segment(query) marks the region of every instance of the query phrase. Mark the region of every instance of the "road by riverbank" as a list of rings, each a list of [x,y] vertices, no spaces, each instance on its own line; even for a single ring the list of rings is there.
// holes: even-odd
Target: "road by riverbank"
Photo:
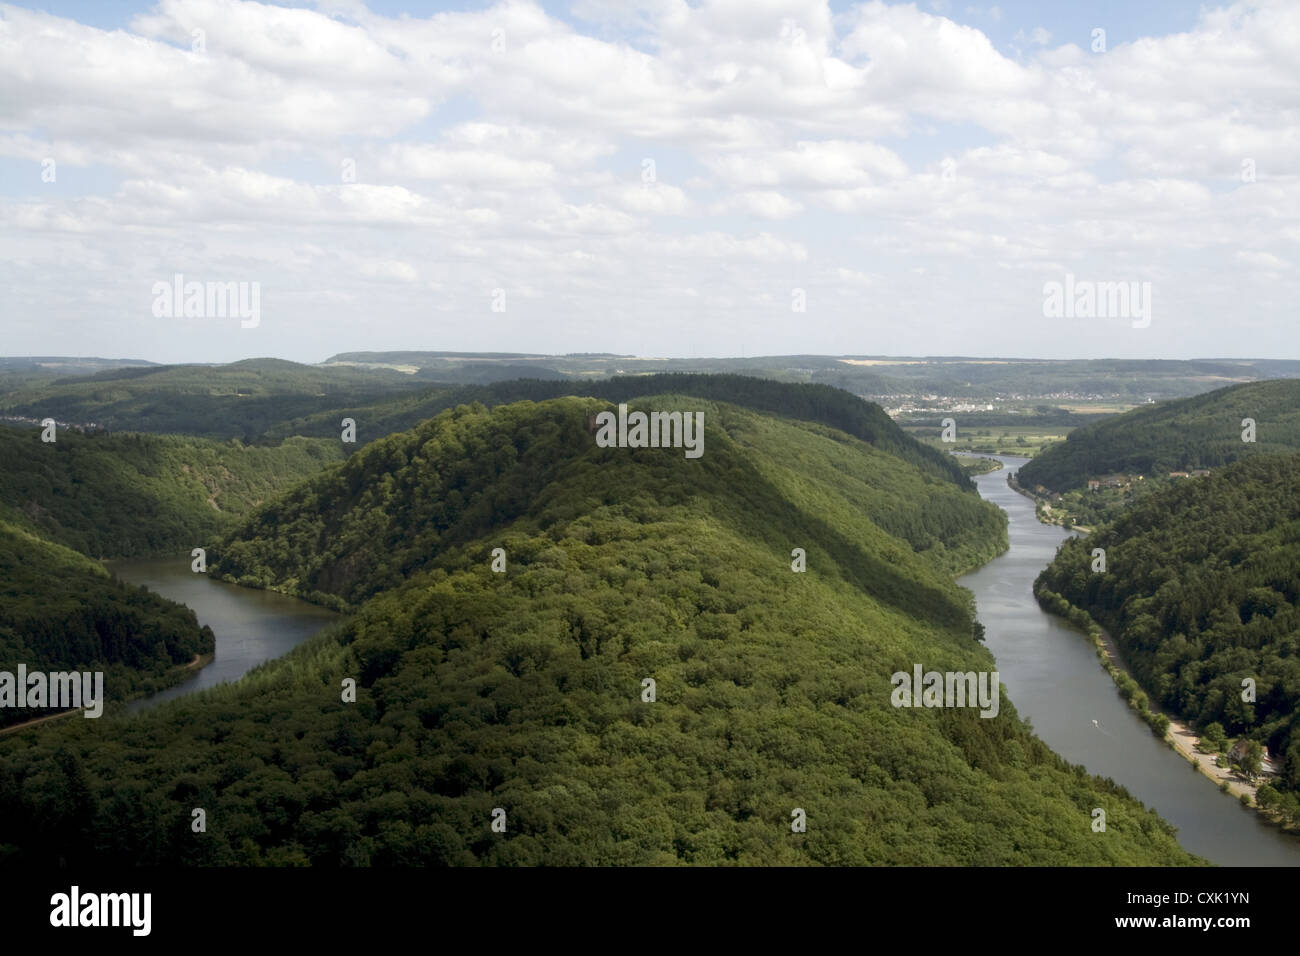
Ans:
[[[1153,713],[1162,714],[1170,722],[1163,740],[1201,773],[1212,780],[1225,792],[1240,802],[1244,794],[1249,800],[1248,806],[1270,822],[1290,832],[1300,832],[1300,828],[1287,824],[1277,813],[1259,806],[1257,800],[1258,788],[1268,782],[1268,777],[1262,776],[1253,784],[1231,767],[1218,766],[1219,753],[1199,749],[1200,737],[1185,720],[1166,712],[1148,700],[1147,708]],[[1098,625],[1099,634],[1093,635],[1094,640],[1109,665],[1107,669],[1115,680],[1119,691],[1118,675],[1122,674],[1137,683],[1136,679],[1125,662],[1112,635]],[[1035,508],[1036,517],[1041,524],[1061,526],[1051,519],[1050,505],[1015,483],[1014,474],[1008,477],[1008,486],[1044,509],[1042,513]],[[1090,534],[1093,529],[1077,526],[1071,529],[1083,535]]]
[[[1069,532],[1038,519],[1031,496],[1023,494],[1006,478],[1028,459],[1002,455],[1004,471],[975,476],[981,496],[1002,508],[1008,516],[1009,551],[959,580],[975,594],[979,619],[986,629],[986,644],[996,657],[1002,681],[1020,714],[1031,721],[1037,735],[1059,755],[1119,784],[1178,828],[1178,841],[1189,850],[1223,866],[1300,866],[1300,841],[1266,817],[1222,796],[1200,776],[1187,772],[1195,752],[1193,735],[1162,740],[1118,692],[1109,670],[1115,669],[1100,647],[1066,619],[1047,612],[1031,593],[1035,577],[1050,563]],[[1176,748],[1180,741],[1191,755]]]
[[[0,729],[0,737],[15,733],[47,722],[81,713],[86,709],[82,707],[61,711],[57,713],[34,719]],[[194,658],[186,664],[174,667],[170,673],[172,677],[170,684],[174,684],[186,672],[199,670],[214,660],[215,654],[195,654]]]
[[[1169,728],[1164,738],[1185,758],[1196,765],[1198,770],[1219,784],[1227,783],[1229,793],[1239,799],[1244,794],[1248,795],[1253,807],[1259,786],[1268,781],[1262,777],[1258,783],[1252,784],[1230,768],[1221,768],[1217,765],[1218,753],[1207,753],[1199,749],[1200,738],[1186,722],[1154,706],[1149,705],[1153,712],[1164,713],[1169,722]],[[1122,673],[1133,676],[1124,662],[1113,637],[1103,629],[1100,635],[1096,638],[1111,665]]]

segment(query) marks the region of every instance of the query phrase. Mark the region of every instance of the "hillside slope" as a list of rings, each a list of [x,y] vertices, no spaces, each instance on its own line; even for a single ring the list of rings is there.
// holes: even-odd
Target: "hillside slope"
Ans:
[[[1300,790],[1300,572],[1300,455],[1254,455],[1198,481],[1184,482],[1134,504],[1111,525],[1084,539],[1070,538],[1034,585],[1047,608],[1065,613],[1069,605],[1081,608],[1112,632],[1140,685],[1162,706],[1201,728],[1217,722],[1232,736],[1247,735],[1284,758],[1280,784],[1293,793]],[[1094,548],[1105,549],[1106,572],[1091,571]],[[1256,681],[1255,702],[1243,700],[1244,678]]]
[[[974,487],[960,465],[944,452],[929,447],[908,436],[878,405],[828,385],[796,384],[734,374],[661,373],[583,382],[549,382],[521,380],[452,389],[436,389],[424,395],[404,395],[370,406],[337,408],[285,422],[267,431],[267,437],[284,437],[295,434],[326,437],[337,434],[337,424],[343,414],[356,418],[359,442],[372,441],[389,434],[414,428],[421,422],[457,405],[478,403],[491,407],[523,400],[542,401],[568,395],[599,398],[611,403],[624,403],[642,396],[669,393],[741,406],[756,411],[830,426],[905,460],[929,474],[942,477],[973,493]]]
[[[589,399],[566,398],[543,403],[523,402],[489,411],[480,405],[457,407],[408,431],[377,441],[253,515],[213,549],[213,572],[245,585],[274,588],[336,606],[356,604],[431,564],[444,549],[461,545],[535,511],[538,496],[580,474],[597,474],[630,456],[662,479],[654,490],[658,501],[702,496],[737,507],[796,538],[803,527],[854,539],[872,566],[864,586],[881,591],[897,588],[915,598],[912,606],[933,610],[946,606],[944,596],[916,594],[912,585],[973,568],[1005,547],[1004,517],[979,499],[849,435],[818,425],[788,423],[747,410],[685,396],[654,396],[629,407],[705,411],[705,455],[695,462],[667,449],[598,449],[585,426],[586,418],[610,407]],[[618,497],[616,489],[585,490],[570,505],[578,511]]]
[[[1300,450],[1300,379],[1282,379],[1236,385],[1193,397],[1140,408],[1070,432],[1065,441],[1050,447],[1019,469],[1019,484],[1030,489],[1040,486],[1054,493],[1086,485],[1087,480],[1111,473],[1164,475],[1171,471],[1220,467],[1249,455]],[[1242,441],[1243,418],[1256,421],[1256,439],[1253,443]]]
[[[112,430],[193,435],[221,440],[255,441],[275,423],[343,403],[364,404],[414,389],[426,391],[429,385],[394,371],[312,366],[276,359],[251,359],[218,366],[189,365],[132,367],[107,370],[88,376],[51,378],[31,382],[25,374],[0,375],[0,413],[38,421],[50,417],[61,423],[96,426]]]
[[[246,446],[187,437],[57,431],[55,442],[42,443],[39,429],[0,426],[0,518],[92,557],[133,556],[206,547],[219,531],[285,489],[344,456],[342,442],[317,439],[290,438],[276,447]]]
[[[0,671],[14,673],[20,663],[29,671],[104,671],[104,696],[109,700],[119,700],[160,689],[179,676],[176,666],[189,664],[196,654],[212,653],[215,639],[210,628],[199,626],[192,610],[114,579],[99,564],[71,550],[40,539],[0,521]],[[0,707],[0,727],[51,714],[52,710]]]
[[[597,402],[581,399],[452,410],[414,431],[377,442],[253,518],[230,547],[267,561],[268,583],[292,584],[291,572],[363,603],[354,617],[240,683],[170,703],[112,727],[55,727],[0,751],[0,818],[14,825],[0,853],[16,865],[39,865],[58,847],[69,861],[350,865],[583,864],[1181,864],[1198,862],[1178,847],[1168,826],[1115,785],[1069,766],[1032,735],[1003,695],[996,716],[980,717],[975,709],[893,707],[891,674],[913,669],[990,671],[994,661],[975,637],[969,599],[947,570],[954,551],[995,553],[1006,540],[997,509],[846,434],[683,396],[655,396],[654,407],[706,411],[705,455],[688,461],[679,449],[597,448],[583,424]],[[52,826],[71,812],[30,780],[82,780],[82,843],[50,843]],[[889,518],[956,542],[952,551],[920,550],[875,522]],[[190,806],[207,808],[208,834],[196,841],[186,826]],[[356,703],[339,699],[342,679],[357,679]],[[791,570],[793,548],[806,549],[807,572]],[[330,554],[318,564],[305,544],[316,539]],[[1091,829],[1096,807],[1107,810],[1106,832]],[[495,547],[506,554],[502,573],[491,570]],[[799,810],[806,814],[806,833],[791,830]],[[505,811],[503,833],[491,829],[496,810]]]

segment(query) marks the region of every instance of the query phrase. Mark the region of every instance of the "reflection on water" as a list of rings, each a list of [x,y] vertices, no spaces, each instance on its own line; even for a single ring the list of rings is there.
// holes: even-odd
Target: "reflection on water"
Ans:
[[[128,706],[136,711],[179,696],[239,678],[262,662],[281,656],[339,616],[329,610],[273,592],[244,588],[192,571],[188,554],[170,558],[131,559],[106,562],[110,571],[129,583],[142,585],[167,598],[189,606],[196,612],[200,624],[212,627],[216,643],[215,660],[183,682]]]

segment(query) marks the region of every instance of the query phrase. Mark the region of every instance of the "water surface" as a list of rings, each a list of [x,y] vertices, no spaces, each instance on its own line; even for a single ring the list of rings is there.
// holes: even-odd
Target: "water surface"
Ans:
[[[131,702],[127,709],[133,711],[225,682],[236,680],[261,663],[281,656],[339,617],[335,612],[274,592],[240,587],[191,570],[191,559],[188,554],[175,557],[116,560],[105,563],[109,570],[127,582],[145,586],[156,593],[194,609],[201,625],[208,625],[214,631],[216,648],[214,661],[183,682],[144,699]]]
[[[976,595],[979,618],[986,628],[986,644],[996,657],[1000,678],[1021,716],[1029,719],[1040,738],[1069,762],[1084,765],[1091,773],[1111,778],[1177,828],[1179,842],[1190,851],[1220,865],[1300,865],[1300,839],[1284,834],[1226,794],[1150,731],[1119,694],[1112,679],[1101,667],[1090,638],[1040,609],[1032,593],[1032,583],[1069,533],[1036,520],[1034,502],[1007,486],[1007,478],[1029,459],[1009,456],[984,456],[997,458],[1005,468],[974,478],[982,496],[1008,513],[1010,550],[959,581]]]

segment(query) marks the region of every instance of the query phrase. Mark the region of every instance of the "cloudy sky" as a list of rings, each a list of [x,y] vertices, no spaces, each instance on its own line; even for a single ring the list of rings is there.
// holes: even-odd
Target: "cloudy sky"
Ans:
[[[169,361],[223,361],[264,354],[311,362],[345,350],[446,349],[702,356],[800,353],[1076,357],[1300,357],[1300,192],[1300,4],[1095,3],[1047,9],[1037,2],[818,3],[811,0],[601,0],[437,4],[349,0],[275,4],[217,0],[48,2],[0,7],[0,355],[93,355]],[[1150,324],[1115,315],[1046,317],[1044,287],[1072,275],[1076,282],[1150,283]],[[185,282],[257,284],[261,314],[255,328],[233,317],[158,315],[157,286],[181,274]]]

